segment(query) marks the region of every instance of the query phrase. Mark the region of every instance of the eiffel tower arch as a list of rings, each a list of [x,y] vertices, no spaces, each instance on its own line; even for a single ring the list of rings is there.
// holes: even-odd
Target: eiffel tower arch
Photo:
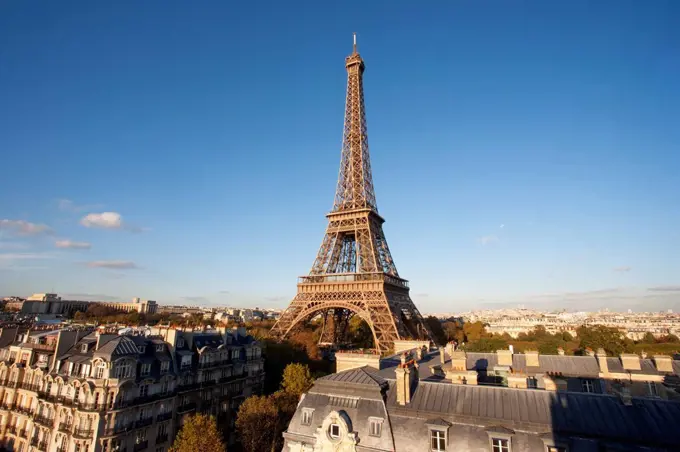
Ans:
[[[296,327],[320,315],[323,321],[322,343],[338,345],[343,342],[350,317],[357,315],[367,323],[372,330],[375,347],[383,353],[393,348],[395,339],[434,339],[409,295],[408,281],[400,277],[393,260],[382,227],[384,220],[379,214],[373,185],[369,153],[363,87],[364,62],[357,51],[355,34],[353,52],[344,60],[348,76],[344,128],[340,168],[333,208],[327,215],[328,226],[320,248],[309,275],[299,277],[297,294],[270,332],[282,340]]]

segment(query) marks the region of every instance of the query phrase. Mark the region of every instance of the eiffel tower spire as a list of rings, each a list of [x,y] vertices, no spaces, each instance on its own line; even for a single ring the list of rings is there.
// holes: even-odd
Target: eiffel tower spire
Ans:
[[[371,327],[376,348],[382,351],[391,349],[396,339],[432,339],[432,335],[409,296],[408,282],[400,278],[388,247],[382,227],[384,220],[378,213],[371,171],[363,87],[364,62],[358,52],[354,33],[353,53],[344,59],[348,78],[340,169],[333,207],[327,217],[329,221],[324,238],[309,275],[299,278],[298,293],[271,331],[273,335],[283,338],[296,326],[320,314],[325,322],[321,343],[337,344],[343,341],[349,320],[353,315],[359,315]]]

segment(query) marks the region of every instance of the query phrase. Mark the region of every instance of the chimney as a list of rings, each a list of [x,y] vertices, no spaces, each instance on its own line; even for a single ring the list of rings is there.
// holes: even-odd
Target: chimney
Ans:
[[[361,351],[345,351],[341,352],[339,351],[335,353],[336,372],[340,372],[351,369],[367,366],[380,370],[381,368],[380,354],[372,351],[365,352]]]
[[[620,357],[624,370],[641,370],[640,357],[636,354],[621,354]]]
[[[655,355],[654,360],[656,367],[659,372],[664,372],[673,373],[672,361],[670,356],[660,355]]]
[[[467,361],[466,352],[462,351],[455,351],[451,357],[451,370],[467,370]]]
[[[513,351],[509,349],[507,350],[497,350],[497,354],[498,364],[500,366],[512,366],[513,364]]]
[[[537,351],[524,351],[526,366],[529,367],[540,367],[539,356],[539,352]]]
[[[446,359],[446,353],[444,348],[440,346],[439,350],[440,354],[440,359],[442,368],[444,366]]]
[[[543,379],[545,390],[552,391],[567,391],[567,380],[563,378],[557,376],[553,376],[549,374],[544,374],[542,377]],[[537,374],[537,378],[539,377]]]
[[[417,361],[421,361],[426,353],[424,347],[417,347],[416,350],[416,359]]]
[[[591,356],[591,357],[595,356],[595,352],[589,347],[588,346],[585,350],[587,356]]]
[[[641,351],[640,355],[642,359],[647,359],[648,355],[644,350],[642,351]]]
[[[413,360],[405,361],[405,353],[402,357],[402,363],[395,369],[396,379],[396,391],[397,403],[402,406],[407,405],[410,401],[412,393],[415,389],[418,378],[418,371]]]
[[[608,374],[609,373],[608,368],[607,356],[605,351],[602,347],[597,350],[596,357],[600,370],[600,372],[604,374]]]
[[[563,348],[562,347],[558,347],[557,351],[558,353],[558,355],[563,356],[565,355],[565,352]]]

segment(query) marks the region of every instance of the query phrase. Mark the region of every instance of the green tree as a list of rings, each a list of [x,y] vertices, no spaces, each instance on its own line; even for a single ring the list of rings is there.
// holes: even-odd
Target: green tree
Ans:
[[[586,326],[582,326],[577,329],[577,335],[580,340],[579,346],[582,351],[588,348],[595,350],[602,348],[610,355],[618,355],[625,351],[631,347],[630,341],[625,340],[623,333],[617,328],[600,325],[596,325],[591,327]]]
[[[283,373],[282,387],[285,392],[299,398],[300,395],[308,390],[312,385],[314,380],[311,376],[310,370],[308,366],[300,363],[291,363],[286,366]]]
[[[359,316],[354,315],[350,320],[348,326],[348,337],[351,343],[360,348],[374,348],[374,342],[373,333],[369,325]]]
[[[215,419],[211,416],[200,414],[190,416],[179,431],[169,452],[195,452],[199,451],[214,452],[226,452],[226,447],[216,425]]]
[[[651,344],[655,344],[657,341],[655,337],[652,332],[646,332],[641,341],[642,343]]]
[[[279,436],[279,410],[275,402],[274,396],[259,396],[255,395],[248,398],[242,403],[239,409],[236,422],[236,426],[240,435],[242,445],[245,452],[260,452],[274,450],[277,444],[277,436]],[[196,449],[192,452],[202,451],[202,449]]]
[[[508,344],[505,340],[500,337],[483,337],[475,341],[470,342],[465,345],[465,350],[472,352],[495,352],[495,351],[508,348]]]

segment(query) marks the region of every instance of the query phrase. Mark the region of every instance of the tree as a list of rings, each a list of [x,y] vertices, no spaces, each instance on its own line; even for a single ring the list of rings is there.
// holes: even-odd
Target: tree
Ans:
[[[189,417],[179,431],[175,440],[169,452],[195,452],[199,451],[214,452],[226,452],[226,447],[216,425],[215,419],[211,416],[201,414],[197,414]]]
[[[374,348],[374,342],[373,333],[369,325],[359,316],[354,315],[350,320],[348,326],[348,337],[355,346],[359,348]]]
[[[626,350],[630,349],[630,341],[625,340],[622,332],[617,328],[600,325],[596,325],[591,327],[586,326],[582,326],[577,329],[577,335],[580,340],[579,347],[583,350],[590,347],[593,351],[602,348],[610,355],[618,355]]]
[[[275,450],[276,445],[279,434],[279,410],[273,397],[261,396],[251,396],[242,403],[239,409],[236,422],[236,426],[239,432],[241,439],[241,443],[245,452],[259,452]],[[191,452],[197,452],[205,449],[195,449]]]
[[[311,376],[309,367],[303,364],[297,363],[291,363],[286,366],[283,373],[282,389],[287,393],[296,396],[297,398],[311,387],[313,383],[313,379]]]
[[[657,342],[655,336],[650,332],[646,332],[641,341],[643,343],[650,344],[654,344]]]
[[[463,326],[463,331],[465,335],[464,342],[472,342],[477,341],[482,338],[489,336],[485,328],[485,324],[480,321],[477,321],[472,323],[465,323]]]
[[[428,326],[434,335],[434,339],[437,341],[437,345],[445,345],[447,341],[447,336],[442,326],[442,322],[437,318],[433,316],[428,316],[425,320]]]
[[[497,350],[506,349],[508,348],[508,344],[505,340],[500,337],[483,337],[475,341],[471,342],[465,345],[465,350],[472,352],[496,352]]]

